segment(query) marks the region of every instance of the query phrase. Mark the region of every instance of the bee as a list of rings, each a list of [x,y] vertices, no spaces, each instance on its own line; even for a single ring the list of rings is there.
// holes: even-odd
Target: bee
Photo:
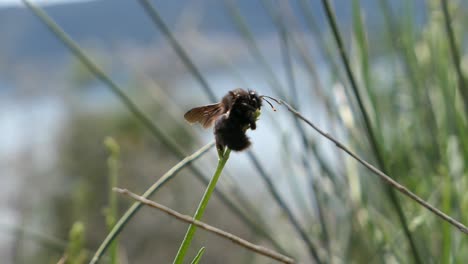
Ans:
[[[205,128],[210,128],[214,123],[214,132],[217,148],[219,153],[224,153],[225,146],[234,151],[241,151],[246,149],[252,144],[246,134],[248,128],[256,130],[256,121],[262,106],[262,96],[259,96],[258,93],[252,90],[246,90],[239,88],[227,93],[219,103],[196,107],[185,113],[184,118],[191,124],[199,122]]]

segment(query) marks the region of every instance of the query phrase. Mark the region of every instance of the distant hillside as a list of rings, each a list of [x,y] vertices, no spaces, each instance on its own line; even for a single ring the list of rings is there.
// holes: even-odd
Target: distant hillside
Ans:
[[[126,42],[145,43],[159,38],[159,32],[154,27],[142,9],[137,0],[100,0],[88,2],[65,4],[49,6],[44,9],[52,17],[76,40],[80,41],[95,40],[110,45],[117,42]],[[39,57],[59,54],[65,52],[62,46],[32,14],[28,9],[16,7],[0,9],[0,33],[1,37],[0,50],[0,55],[13,59],[19,59],[27,57]],[[175,1],[152,1],[168,24],[173,26],[177,23],[185,8],[196,6],[198,2],[202,7],[200,25],[203,31],[210,32],[237,33],[230,18],[226,12],[223,1],[213,0],[200,0],[192,1],[179,0]],[[242,14],[248,19],[249,25],[256,34],[262,34],[274,30],[271,23],[260,1],[240,0],[235,2],[240,6]],[[350,9],[340,5],[339,11],[340,19],[348,20],[350,15]],[[311,1],[317,14],[323,13],[318,1]],[[294,7],[297,12],[297,3],[292,1]],[[317,18],[323,24],[322,15]]]
[[[94,1],[49,6],[45,8],[46,12],[57,21],[59,25],[76,40],[80,42],[91,41],[103,46],[111,46],[117,43],[138,43],[142,44],[161,39],[157,29],[153,26],[137,0],[98,0]],[[12,8],[0,8],[0,58],[7,58],[11,61],[48,56],[60,56],[67,52],[59,41],[55,39],[30,11],[24,8],[16,7]],[[202,31],[208,33],[238,34],[223,4],[224,0],[174,0],[170,1],[154,0],[152,2],[169,25],[173,27],[189,8],[201,11],[199,26]],[[242,0],[236,0],[236,4],[240,7],[242,14],[247,20],[252,31],[258,35],[270,33],[275,30],[260,1]],[[366,20],[371,27],[377,23],[384,23],[376,0],[363,0],[362,5],[366,12]],[[351,25],[351,1],[334,1],[336,5],[337,17],[342,23],[343,29],[349,29]],[[315,16],[321,28],[328,28],[324,17],[320,1],[309,1],[312,5]],[[291,4],[300,21],[302,21],[302,12],[298,10],[297,0],[290,0]],[[416,0],[415,10],[423,10],[424,0]]]

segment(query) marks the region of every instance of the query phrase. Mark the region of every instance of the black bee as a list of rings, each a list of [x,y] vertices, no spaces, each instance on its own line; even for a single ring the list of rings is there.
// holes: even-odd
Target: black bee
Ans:
[[[247,91],[239,88],[228,92],[219,103],[194,108],[185,113],[184,118],[190,123],[198,123],[202,124],[204,128],[208,128],[214,124],[214,133],[218,150],[222,154],[226,146],[233,151],[242,151],[249,147],[251,143],[245,133],[248,128],[256,130],[256,122],[262,103],[262,97],[257,94],[257,92],[250,90]]]

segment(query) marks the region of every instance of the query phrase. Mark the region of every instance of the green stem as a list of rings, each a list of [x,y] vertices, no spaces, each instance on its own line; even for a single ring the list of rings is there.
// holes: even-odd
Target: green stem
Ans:
[[[340,31],[338,27],[336,16],[331,5],[330,0],[322,0],[322,5],[324,9],[328,23],[332,31],[341,59],[341,60],[345,67],[346,73],[359,109],[363,118],[366,131],[372,150],[375,154],[377,163],[384,173],[388,173],[388,168],[382,148],[378,140],[370,119],[368,112],[365,107],[357,81],[352,71],[351,64],[348,57]],[[395,190],[387,185],[385,188],[391,203],[396,212],[404,232],[409,243],[412,255],[415,263],[422,263],[417,247],[416,242],[409,228],[406,215],[396,195]]]
[[[203,216],[205,209],[212,194],[215,188],[217,182],[226,163],[229,158],[230,153],[230,149],[227,148],[223,155],[219,159],[217,168],[213,176],[208,185],[196,211],[194,217],[195,220],[200,220]],[[188,229],[185,236],[183,241],[178,251],[173,263],[176,264],[182,264],[185,256],[193,238],[195,234],[196,230],[196,225],[191,224]]]
[[[115,239],[119,234],[125,226],[133,217],[139,210],[143,205],[141,202],[135,202],[124,214],[117,222],[99,247],[92,259],[91,258],[90,264],[96,264],[109,246]],[[166,183],[174,177],[175,177],[180,170],[187,166],[207,152],[210,148],[214,146],[214,142],[211,142],[203,147],[193,154],[187,157],[178,163],[167,172],[160,178],[148,189],[144,193],[141,197],[148,198],[158,190]]]
[[[104,143],[110,154],[107,161],[109,173],[109,205],[106,211],[106,221],[108,232],[112,230],[117,220],[118,214],[118,207],[117,194],[111,190],[118,185],[118,176],[119,166],[120,148],[117,142],[111,137],[107,137],[104,142]],[[111,264],[118,264],[118,240],[116,237],[110,246],[110,250]]]

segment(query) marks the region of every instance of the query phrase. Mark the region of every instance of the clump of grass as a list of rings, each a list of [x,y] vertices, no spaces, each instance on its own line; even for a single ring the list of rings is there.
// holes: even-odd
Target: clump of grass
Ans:
[[[403,192],[411,190],[447,213],[466,222],[468,197],[461,186],[466,186],[466,164],[468,153],[466,114],[463,110],[467,105],[459,95],[464,95],[463,75],[459,68],[461,54],[457,54],[457,31],[452,32],[451,25],[457,30],[457,17],[451,13],[456,2],[440,1],[446,6],[431,6],[429,18],[420,39],[412,24],[411,11],[403,12],[397,19],[389,18],[390,42],[395,50],[389,53],[392,72],[385,75],[392,80],[380,80],[374,65],[376,61],[372,51],[376,44],[367,36],[364,10],[360,10],[361,1],[355,0],[353,4],[354,26],[353,31],[357,47],[357,54],[345,50],[347,39],[337,40],[339,49],[319,39],[322,49],[334,74],[341,79],[340,85],[345,86],[350,82],[353,90],[347,91],[349,101],[358,100],[359,108],[353,114],[357,124],[364,119],[365,132],[354,134],[355,138],[348,139],[352,149],[366,158],[377,157],[377,167],[386,172],[372,171],[381,177],[387,175],[398,176],[398,180],[409,188],[394,187]],[[416,262],[423,262],[427,259],[441,257],[442,262],[460,261],[466,258],[466,252],[461,250],[468,244],[464,234],[431,219],[422,207],[408,199],[393,200],[393,204],[401,203],[409,223],[387,205],[387,200],[392,198],[381,194],[379,188],[368,179],[363,178],[354,185],[364,184],[356,193],[362,203],[348,204],[349,193],[347,188],[331,193],[330,197],[340,197],[345,203],[335,206],[323,199],[316,201],[324,204],[338,225],[349,229],[349,233],[331,230],[332,258],[347,259],[360,262],[362,256],[374,258],[380,261],[405,259],[406,251],[414,256]],[[188,64],[191,71],[205,88],[205,92],[213,98],[213,93],[190,59],[190,51],[177,54],[187,59],[183,63]],[[276,201],[282,207],[293,224],[297,222],[269,179],[259,169]],[[134,114],[144,123],[149,120],[117,89],[117,94]],[[337,170],[345,178],[366,176],[363,171],[353,170],[345,165]],[[265,61],[264,74],[273,88],[282,91],[275,79],[275,74]],[[250,29],[239,20],[240,15],[236,14],[238,19],[236,23],[244,27],[244,38],[251,43],[255,42],[255,36],[245,31]],[[393,5],[384,5],[390,1],[381,0],[385,19],[392,16],[391,11]],[[159,139],[167,139],[156,125],[145,124]],[[123,227],[117,223],[104,245],[111,242]],[[307,229],[313,229],[317,219],[312,215],[303,221]],[[99,70],[96,75],[113,89],[117,86]],[[329,87],[324,86],[326,100],[334,101]],[[335,61],[336,56],[345,64],[346,76]],[[415,237],[414,243],[410,241],[410,251],[401,238],[405,235],[410,240]],[[309,233],[301,232],[300,226],[295,225],[305,240],[314,237]],[[444,21],[449,39],[438,31]],[[343,213],[354,218],[339,222],[338,215]],[[255,58],[259,49],[254,44],[248,44]],[[393,216],[399,216],[403,226],[394,225]],[[180,158],[185,155],[175,146],[172,151]],[[310,161],[314,157],[305,151],[301,154]],[[341,38],[335,24],[334,38]],[[182,48],[173,37],[171,45]],[[335,160],[326,164],[332,167],[339,163]],[[262,168],[252,154],[256,168]],[[345,134],[351,130],[351,126],[344,126]],[[334,19],[334,15],[329,11],[327,19]],[[321,250],[325,246],[322,242],[316,247]],[[309,21],[315,18],[310,14],[305,18]],[[333,105],[328,111],[338,112]],[[450,53],[453,57],[453,66],[450,62]],[[126,216],[127,222],[134,212]],[[406,5],[410,6],[413,2],[408,0]],[[288,62],[288,71],[293,66]],[[261,65],[264,60],[257,58]],[[303,8],[303,13],[310,9]],[[353,64],[353,57],[358,63]],[[344,145],[335,142],[339,147]]]

